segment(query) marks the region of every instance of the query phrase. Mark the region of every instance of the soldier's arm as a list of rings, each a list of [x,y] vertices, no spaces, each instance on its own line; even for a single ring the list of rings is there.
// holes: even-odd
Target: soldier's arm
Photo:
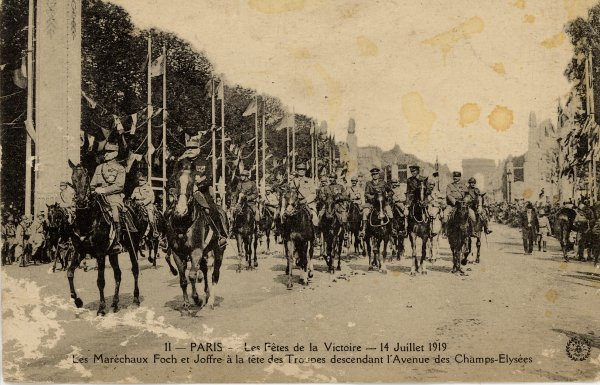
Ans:
[[[90,183],[91,188],[92,187],[96,187],[102,185],[102,181],[101,170],[102,165],[98,165],[96,170],[94,174]]]
[[[143,198],[143,204],[147,206],[153,204],[155,198],[153,190],[150,188]]]
[[[446,187],[446,196],[448,201],[453,205],[456,203],[456,199],[455,198],[452,194],[452,189],[450,185]]]

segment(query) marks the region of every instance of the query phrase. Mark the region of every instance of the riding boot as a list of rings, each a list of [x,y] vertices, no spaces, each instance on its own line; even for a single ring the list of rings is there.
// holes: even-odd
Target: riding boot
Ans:
[[[121,223],[116,221],[115,226],[115,240],[113,250],[118,253],[123,253],[125,250],[121,244],[121,233],[122,235],[121,228]]]

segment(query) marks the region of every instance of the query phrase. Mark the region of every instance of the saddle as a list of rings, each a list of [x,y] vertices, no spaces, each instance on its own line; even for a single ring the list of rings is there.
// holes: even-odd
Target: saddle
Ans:
[[[133,214],[132,210],[128,205],[124,205],[122,209],[119,210],[119,216],[121,224],[121,229],[126,229],[130,232],[136,232],[138,231],[133,219]],[[108,224],[112,226],[113,222],[112,218],[110,214],[110,204],[104,199],[98,199],[99,202],[102,208],[102,214],[105,220]]]

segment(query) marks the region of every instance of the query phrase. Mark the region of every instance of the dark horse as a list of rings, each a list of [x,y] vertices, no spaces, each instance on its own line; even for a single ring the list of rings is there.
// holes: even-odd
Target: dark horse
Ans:
[[[271,208],[270,210],[266,205],[263,205],[261,212],[261,217],[259,223],[259,227],[260,231],[264,234],[266,241],[266,245],[268,253],[270,250],[270,239],[271,231],[275,229],[275,224],[274,215]],[[277,240],[277,236],[275,234],[275,240]]]
[[[213,309],[225,247],[219,247],[217,232],[211,227],[212,221],[208,214],[194,197],[193,190],[194,179],[189,169],[178,172],[175,176],[174,185],[177,202],[173,210],[168,210],[165,216],[166,224],[166,232],[169,249],[173,254],[179,275],[180,284],[183,294],[183,309],[189,312],[190,305],[187,292],[187,280],[192,285],[192,298],[197,306],[208,305]],[[196,290],[196,283],[199,279],[197,270],[201,270],[204,283],[205,298],[202,302]],[[208,252],[212,252],[214,259],[212,275],[212,294],[208,279]],[[186,272],[188,260],[191,264],[188,279],[186,279]]]
[[[392,248],[393,252],[392,259],[394,256],[397,258],[398,262],[404,254],[404,240],[407,235],[406,223],[406,219],[404,214],[395,203],[392,209],[394,214],[392,222]]]
[[[235,234],[238,251],[239,264],[237,272],[241,271],[242,258],[244,258],[247,264],[246,269],[252,269],[258,267],[257,257],[256,253],[258,240],[257,233],[258,227],[255,218],[255,213],[249,205],[244,196],[238,204],[234,213],[233,224],[233,233]]]
[[[119,308],[119,291],[121,279],[121,271],[118,261],[118,254],[114,249],[114,243],[110,236],[112,219],[104,196],[92,194],[90,187],[90,180],[87,170],[81,165],[75,165],[69,161],[72,172],[71,178],[75,193],[75,215],[73,223],[71,240],[75,249],[75,253],[69,265],[67,273],[72,298],[79,309],[84,303],[76,294],[74,283],[74,271],[87,253],[96,259],[98,271],[97,284],[100,296],[98,315],[106,315],[104,294],[105,280],[104,276],[106,258],[107,254],[113,270],[115,282],[115,290],[111,307],[116,312]],[[139,306],[140,300],[138,281],[139,270],[137,260],[137,246],[139,242],[139,232],[128,232],[124,226],[121,236],[121,243],[127,250],[131,261],[134,284],[133,303]]]
[[[377,192],[374,199],[375,204],[370,211],[367,217],[366,230],[365,229],[364,241],[366,245],[369,262],[368,270],[371,271],[375,269],[382,271],[382,262],[380,258],[381,243],[383,242],[383,249],[382,254],[384,262],[387,256],[387,248],[391,235],[392,225],[390,219],[386,214],[384,210],[384,192]]]
[[[469,252],[468,249],[468,244],[471,229],[469,221],[469,209],[467,204],[463,201],[457,201],[446,225],[447,227],[447,236],[452,254],[453,266],[452,273],[458,273],[461,275],[466,275],[460,266],[466,264]]]
[[[60,207],[58,203],[55,203],[51,205],[47,205],[48,215],[48,220],[46,245],[48,253],[52,255],[53,263],[52,271],[56,272],[57,261],[61,262],[61,270],[66,270],[69,262],[69,257],[73,252],[72,246],[70,241],[71,237],[71,227],[69,223],[68,215],[65,209]]]
[[[468,239],[467,248],[469,254],[473,251],[472,246],[472,238],[476,238],[476,253],[475,251],[476,256],[475,263],[480,263],[481,236],[483,232],[483,220],[481,216],[482,214],[478,212],[478,207],[480,210],[484,210],[483,205],[483,198],[484,194],[478,196],[476,201],[471,202],[471,207],[475,214],[475,221],[473,225],[472,231]]]
[[[134,217],[139,219],[139,223],[138,230],[142,236],[140,237],[142,243],[145,243],[146,248],[148,251],[148,261],[156,268],[156,260],[158,257],[158,250],[161,237],[165,237],[166,227],[164,218],[162,214],[159,210],[154,210],[155,215],[156,227],[158,235],[156,237],[153,233],[150,225],[146,207],[133,200],[127,200],[126,205],[131,211]],[[140,245],[139,251],[143,258],[144,256]]]
[[[361,208],[359,203],[355,202],[351,202],[350,204],[348,216],[348,230],[353,239],[354,245],[354,250],[356,254],[362,253],[363,256],[367,254],[361,237],[360,236],[362,217]]]
[[[427,190],[427,178],[421,180],[418,189],[418,194],[414,195],[408,210],[407,228],[412,250],[412,257],[415,263],[411,267],[411,275],[415,275],[416,273],[427,274],[427,272],[423,267],[423,263],[426,257],[428,243],[431,238],[432,221],[428,211],[428,206],[426,200],[427,195],[431,192]],[[418,259],[416,250],[418,237],[421,239],[421,257]]]
[[[285,212],[282,225],[282,235],[284,242],[284,247],[287,264],[286,270],[287,280],[287,289],[293,288],[292,275],[295,255],[298,259],[298,265],[302,271],[300,282],[306,286],[313,275],[312,259],[315,236],[315,230],[313,226],[311,214],[306,204],[301,202],[299,192],[295,189],[291,189],[285,193],[283,204],[285,204]]]
[[[343,243],[347,233],[348,221],[348,200],[341,197],[329,197],[325,204],[325,211],[322,217],[320,225],[324,238],[324,244],[326,252],[325,258],[328,266],[328,271],[332,273],[336,270],[341,271],[341,256]],[[336,255],[337,257],[337,267],[334,267]]]
[[[559,240],[564,260],[569,262],[568,253],[573,247],[573,245],[569,238],[574,225],[574,221],[576,216],[576,211],[567,207],[563,207],[552,213],[548,217],[552,231],[553,236]]]

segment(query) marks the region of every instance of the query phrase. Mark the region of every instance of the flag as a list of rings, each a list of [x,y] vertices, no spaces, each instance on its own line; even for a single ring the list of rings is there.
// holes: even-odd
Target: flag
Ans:
[[[123,133],[124,132],[124,128],[121,121],[119,117],[115,115],[113,115],[115,126],[116,128],[119,133]]]
[[[147,54],[141,66],[140,67],[139,72],[141,73],[145,73],[147,71],[147,67],[149,59],[149,57]]]
[[[257,113],[257,98],[254,98],[248,106],[244,113],[241,115],[244,117],[246,117]]]
[[[275,131],[280,131],[286,128],[294,128],[295,124],[295,114],[286,114],[279,124],[275,127]]]
[[[89,107],[93,109],[95,109],[97,105],[97,102],[96,102],[89,97],[84,91],[81,91],[82,95],[87,102]]]
[[[222,79],[219,83],[219,84],[217,87],[217,94],[216,96],[218,100],[222,100],[224,97],[224,82]]]
[[[130,152],[127,159],[126,168],[126,172],[129,172],[131,168],[131,167],[135,161],[139,161],[142,159],[142,155],[140,154],[136,154],[132,152]]]
[[[13,79],[14,83],[17,87],[22,88],[22,89],[27,88],[27,72],[26,57],[23,56],[21,59],[21,64],[20,68],[14,70],[13,73]]]
[[[111,133],[111,130],[109,129],[104,128],[100,127],[101,130],[106,141],[108,139]]]
[[[212,79],[209,79],[205,86],[205,90],[207,94],[207,96],[211,97],[214,95],[214,91],[215,91],[213,87],[215,82],[214,78],[210,78]]]
[[[131,129],[130,130],[130,134],[134,135],[137,127],[137,121],[138,115],[139,114],[135,113],[131,115],[132,121]]]
[[[158,76],[164,74],[165,60],[165,59],[164,55],[161,55],[153,61],[150,68],[150,76],[153,77]]]

